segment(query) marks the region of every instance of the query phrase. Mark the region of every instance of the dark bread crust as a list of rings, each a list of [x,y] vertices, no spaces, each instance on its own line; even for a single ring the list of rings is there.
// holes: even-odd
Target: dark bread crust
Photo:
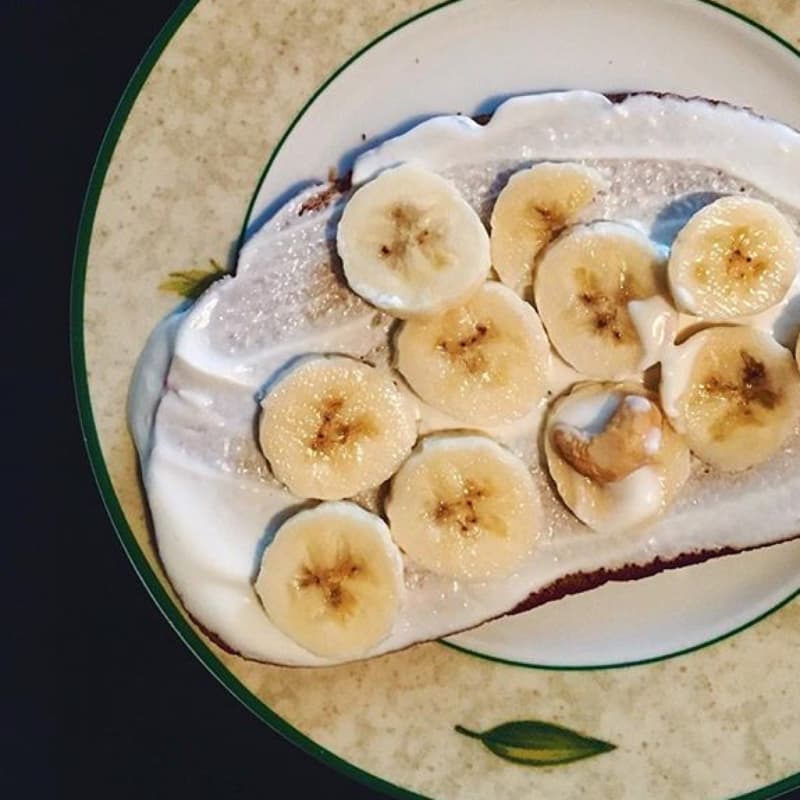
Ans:
[[[663,559],[659,557],[650,562],[642,564],[629,564],[613,569],[602,568],[592,572],[578,572],[565,576],[546,586],[533,592],[510,611],[508,615],[521,613],[564,597],[597,588],[609,582],[624,582],[633,581],[653,576],[661,572],[701,563],[719,557],[752,551],[800,538],[799,532],[779,540],[742,548],[724,547],[682,553],[672,559]]]
[[[673,92],[663,91],[654,91],[637,91],[613,93],[603,93],[606,98],[615,105],[623,102],[630,97],[643,95],[664,98],[674,99],[682,101],[702,101],[714,105],[724,105],[729,107],[747,111],[754,114],[756,113],[749,107],[745,106],[735,106],[727,102],[698,95],[684,96]]]
[[[307,213],[319,211],[325,209],[337,197],[347,193],[351,189],[352,183],[352,170],[341,177],[336,177],[334,169],[328,174],[328,184],[317,193],[301,204],[300,208],[298,212],[298,216],[302,216]]]

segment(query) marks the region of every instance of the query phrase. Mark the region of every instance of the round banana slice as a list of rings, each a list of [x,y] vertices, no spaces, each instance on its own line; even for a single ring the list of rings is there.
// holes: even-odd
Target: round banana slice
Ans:
[[[435,173],[409,165],[403,165],[386,171],[357,190],[345,207],[337,230],[337,247],[350,288],[369,302],[397,317],[430,316],[467,299],[487,277],[490,264],[488,235],[479,217],[451,183]]]
[[[449,310],[435,319],[405,321],[395,341],[397,367],[420,397],[431,405],[469,424],[497,425],[515,420],[530,411],[544,395],[550,360],[549,344],[537,313],[508,288],[497,282],[487,282],[462,306]]]
[[[786,294],[796,275],[800,250],[797,237],[785,217],[772,206],[762,201],[740,196],[728,196],[715,201],[694,214],[678,235],[672,247],[668,270],[670,287],[675,300],[681,310],[711,321],[724,321],[761,312],[778,303]]]
[[[684,432],[690,448],[700,459],[721,470],[734,472],[746,469],[768,459],[777,452],[800,420],[800,373],[791,352],[780,345],[768,333],[744,326],[717,326],[696,333],[662,362],[661,396],[664,409],[674,420],[676,428]]]
[[[646,332],[638,329],[628,304],[660,297],[665,291],[663,250],[635,228],[621,223],[602,221],[575,227],[562,236],[548,248],[537,267],[534,284],[535,300],[540,317],[554,347],[567,362],[584,375],[602,379],[618,379],[630,376],[652,365],[646,362],[647,348],[642,344]]]
[[[606,186],[606,182],[597,170],[575,163],[544,162],[514,173],[496,199],[491,219],[491,250],[492,264],[502,282],[520,294],[531,283],[536,256],[563,229],[574,222],[580,213],[590,206],[596,194]]]
[[[264,552],[254,586],[268,616],[280,630],[300,645],[318,656],[333,658],[356,658],[367,653],[390,633],[400,607],[404,590],[402,557],[386,525],[380,518],[349,502],[329,502],[297,513],[282,525]]]
[[[517,457],[490,438],[478,435],[438,434],[425,438],[393,478],[386,509],[393,537],[407,555],[423,568],[440,575],[469,580],[493,579],[507,576],[530,554],[535,545],[541,525],[541,513],[538,493],[526,465]]]
[[[375,487],[391,476],[412,449],[417,435],[417,411],[412,402],[400,392],[389,373],[345,356],[316,356],[302,361],[277,382],[262,401],[259,428],[259,442],[274,474],[298,497],[338,499]]]
[[[546,422],[544,445],[548,468],[563,501],[578,518],[592,529],[606,533],[617,533],[635,528],[656,517],[672,500],[689,475],[690,461],[688,447],[663,416],[653,397],[638,384],[582,383],[554,403]]]

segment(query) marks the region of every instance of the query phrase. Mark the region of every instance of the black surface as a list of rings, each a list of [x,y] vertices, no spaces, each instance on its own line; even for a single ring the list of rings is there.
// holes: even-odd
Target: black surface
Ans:
[[[13,442],[10,476],[22,472],[21,486],[4,483],[6,505],[22,510],[7,529],[2,577],[14,572],[11,619],[13,634],[6,635],[14,674],[7,682],[0,774],[0,797],[171,798],[307,797],[324,791],[326,797],[372,798],[376,795],[315,761],[271,731],[216,682],[178,638],[149,597],[118,542],[93,480],[77,422],[68,351],[68,294],[72,255],[82,200],[103,133],[131,73],[177,2],[100,3],[30,0],[0,4],[3,38],[4,176],[10,177],[12,208],[4,217],[3,242],[11,245],[1,301],[8,333],[26,346],[10,354],[15,382],[4,380],[4,388],[36,384],[35,392],[4,392],[7,410],[5,443]],[[29,569],[11,567],[17,555],[27,558]],[[43,318],[52,322],[53,331],[39,337]]]

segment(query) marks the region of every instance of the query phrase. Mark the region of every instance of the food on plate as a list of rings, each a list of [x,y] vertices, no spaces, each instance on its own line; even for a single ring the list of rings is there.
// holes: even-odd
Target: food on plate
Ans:
[[[661,396],[664,408],[671,417],[676,428],[684,434],[691,449],[699,458],[718,469],[732,472],[744,470],[768,459],[776,453],[794,430],[800,418],[800,377],[797,364],[791,353],[765,332],[747,326],[715,326],[696,333],[671,353],[662,364]]]
[[[773,206],[763,201],[747,197],[727,196],[714,201],[697,212],[682,229],[672,247],[668,270],[671,292],[681,310],[710,321],[728,321],[765,311],[783,299],[797,275],[800,243],[787,219]]]
[[[486,436],[443,434],[425,438],[392,479],[386,510],[392,535],[402,549],[415,564],[438,575],[467,580],[497,579],[509,574],[531,553],[540,532],[541,514],[538,492],[526,464],[505,448]]]
[[[352,290],[374,305],[399,318],[431,315],[465,301],[486,278],[490,263],[488,235],[479,217],[451,183],[435,173],[408,164],[387,170],[355,192],[345,208],[338,226],[337,246],[347,280]]]
[[[688,477],[690,466],[689,450],[683,440],[663,417],[656,398],[637,384],[583,383],[577,385],[566,395],[556,400],[548,415],[544,436],[544,447],[549,471],[564,502],[585,524],[598,531],[613,532],[625,531],[640,526],[662,512],[674,498]]]
[[[261,448],[274,474],[295,496],[322,499],[340,499],[374,487],[390,477],[411,450],[417,435],[417,413],[413,402],[399,391],[389,372],[345,356],[312,356],[291,367],[272,384],[261,403],[259,438]]]
[[[560,355],[581,374],[595,378],[614,380],[628,377],[652,365],[659,356],[647,346],[652,326],[646,321],[650,315],[644,314],[644,325],[631,306],[641,311],[652,307],[660,317],[666,307],[668,317],[676,316],[666,303],[664,266],[666,260],[664,250],[634,227],[617,222],[600,221],[570,228],[544,253],[536,269],[534,292],[536,306],[551,342]]]
[[[316,655],[343,658],[360,656],[386,637],[394,624],[404,593],[402,558],[385,522],[379,517],[350,502],[325,502],[312,509],[300,511],[282,525],[264,552],[254,586],[267,614],[280,630]]]
[[[669,568],[796,538],[800,487],[800,288],[795,231],[800,227],[800,133],[721,103],[642,94],[614,100],[589,92],[563,92],[510,99],[486,125],[461,117],[435,118],[358,156],[350,180],[304,188],[249,238],[240,250],[236,275],[223,277],[153,334],[132,384],[130,414],[161,562],[187,612],[223,645],[247,658],[293,666],[322,666],[381,655],[473,627],[612,580],[635,579]],[[740,324],[711,327],[722,309]]]
[[[536,257],[561,231],[578,220],[591,206],[596,194],[606,186],[605,180],[596,169],[575,163],[562,163],[544,162],[514,173],[501,191],[493,207],[491,218],[491,248],[492,264],[501,281],[519,293],[531,284]]]
[[[404,322],[395,340],[397,367],[418,395],[427,403],[467,424],[490,426],[510,422],[523,416],[536,407],[546,391],[550,359],[549,343],[535,310],[504,285],[491,281],[486,283],[463,305],[447,310],[438,317]]]

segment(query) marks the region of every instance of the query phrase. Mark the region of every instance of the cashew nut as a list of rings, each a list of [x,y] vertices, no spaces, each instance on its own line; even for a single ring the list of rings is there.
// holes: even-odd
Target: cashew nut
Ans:
[[[662,414],[655,404],[641,395],[632,394],[624,397],[602,431],[592,435],[564,423],[557,423],[552,430],[552,442],[563,458],[579,473],[598,483],[604,484],[620,480],[639,468],[653,462],[660,449],[661,443]]]

